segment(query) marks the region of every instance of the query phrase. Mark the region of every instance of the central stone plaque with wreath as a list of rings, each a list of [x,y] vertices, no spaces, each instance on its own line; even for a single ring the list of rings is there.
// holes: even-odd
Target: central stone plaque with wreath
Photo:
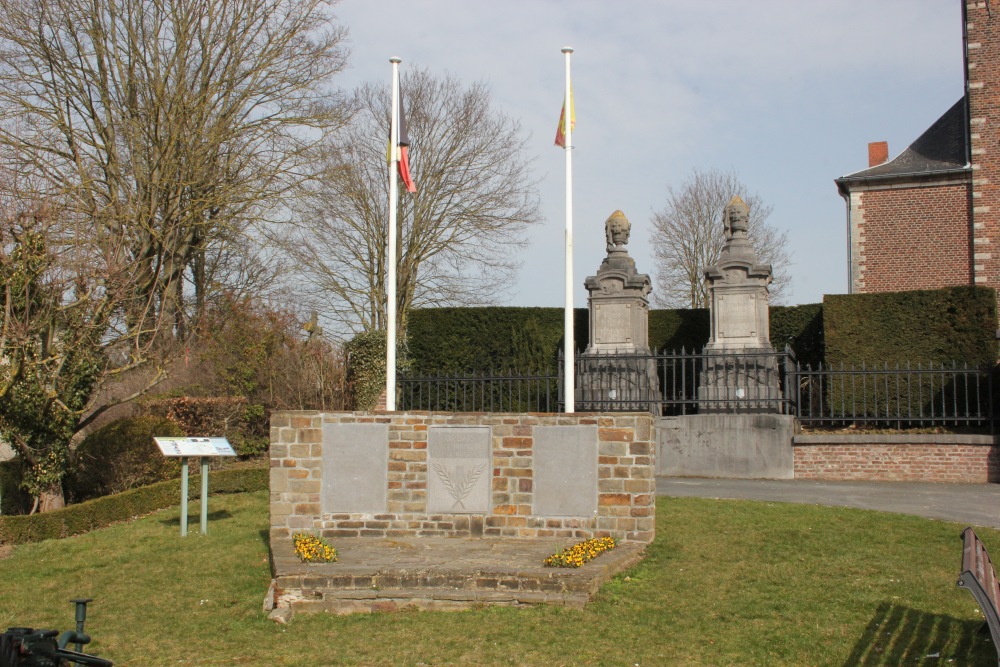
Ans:
[[[491,457],[491,437],[489,428],[476,426],[433,426],[428,429],[427,509],[428,513],[488,513],[490,509]]]

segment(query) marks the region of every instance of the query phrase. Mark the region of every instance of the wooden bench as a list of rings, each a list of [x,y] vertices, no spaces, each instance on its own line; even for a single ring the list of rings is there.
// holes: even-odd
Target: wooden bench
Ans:
[[[962,562],[962,571],[956,585],[969,591],[978,603],[986,619],[994,646],[998,653],[998,663],[1000,663],[1000,614],[997,609],[1000,602],[1000,588],[992,562],[984,546],[971,527],[965,529],[962,534],[964,544]]]

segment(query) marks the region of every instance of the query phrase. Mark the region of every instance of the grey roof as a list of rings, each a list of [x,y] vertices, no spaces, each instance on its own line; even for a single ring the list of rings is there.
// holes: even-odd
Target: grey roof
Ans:
[[[962,97],[928,129],[905,150],[895,158],[885,163],[836,179],[838,184],[859,181],[877,180],[908,176],[929,175],[943,172],[967,170],[968,166],[966,97]]]

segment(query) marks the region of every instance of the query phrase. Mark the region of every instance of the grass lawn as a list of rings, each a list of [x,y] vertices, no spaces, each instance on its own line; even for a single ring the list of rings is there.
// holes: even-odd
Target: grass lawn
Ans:
[[[609,583],[584,611],[550,607],[442,613],[412,612],[347,616],[299,615],[286,627],[267,620],[261,606],[269,581],[266,492],[211,498],[209,536],[198,536],[196,507],[189,537],[179,538],[179,508],[79,537],[20,546],[0,564],[0,626],[73,628],[72,597],[93,597],[86,629],[95,638],[89,649],[115,661],[116,667],[246,665],[622,665],[628,667],[662,665],[996,665],[997,659],[972,596],[956,587],[962,547],[959,524],[851,509],[728,500],[659,498],[656,539],[644,563]],[[994,555],[1000,554],[1000,531],[976,530]]]

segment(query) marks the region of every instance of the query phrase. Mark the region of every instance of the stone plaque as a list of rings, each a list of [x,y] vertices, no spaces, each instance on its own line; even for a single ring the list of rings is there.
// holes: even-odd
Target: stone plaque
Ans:
[[[596,515],[598,507],[598,435],[596,426],[534,426],[534,499],[533,514],[543,516],[581,517]]]
[[[756,303],[755,296],[751,294],[734,294],[718,297],[719,338],[744,338],[756,336]]]
[[[595,343],[606,344],[627,344],[632,342],[631,304],[601,304],[596,307],[595,334]]]
[[[388,429],[388,424],[350,424],[328,423],[323,425],[321,507],[322,513],[383,513],[387,511]]]
[[[432,513],[488,513],[490,508],[490,491],[492,472],[491,428],[479,426],[431,426],[428,431],[427,512]]]

